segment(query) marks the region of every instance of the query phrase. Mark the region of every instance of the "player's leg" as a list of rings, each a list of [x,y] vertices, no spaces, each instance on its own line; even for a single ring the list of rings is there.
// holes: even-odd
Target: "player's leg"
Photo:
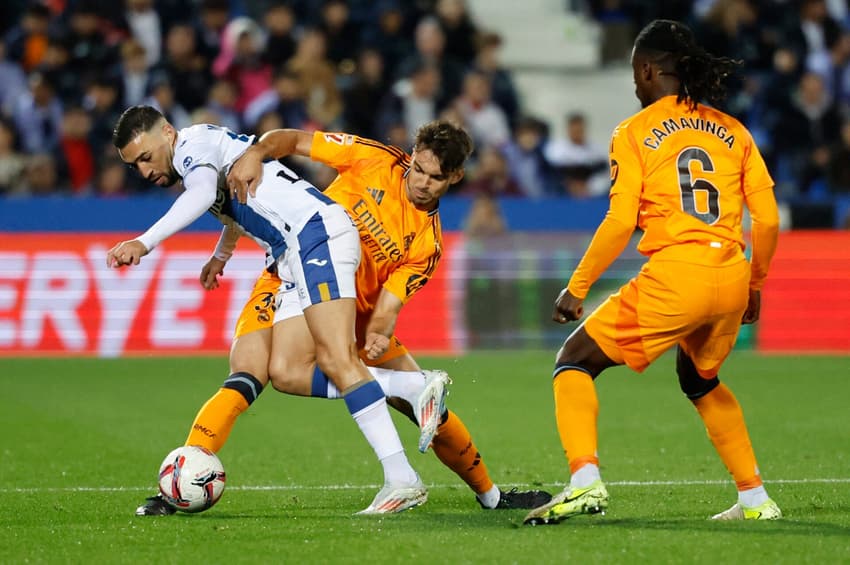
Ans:
[[[718,377],[719,368],[732,350],[740,327],[740,321],[747,303],[747,285],[749,265],[745,264],[739,268],[727,267],[706,275],[714,277],[722,298],[717,307],[721,314],[685,338],[678,347],[676,369],[682,391],[695,406],[706,428],[709,438],[735,481],[738,492],[738,502],[730,509],[713,517],[717,519],[773,519],[781,517],[780,509],[768,496],[763,484],[741,407],[733,393]]]
[[[276,275],[264,271],[256,282],[249,299],[244,306],[236,325],[230,355],[230,373],[223,385],[202,407],[192,423],[185,445],[200,445],[216,453],[224,445],[238,417],[257,397],[268,381],[267,368],[271,343],[271,327],[276,295],[280,281]],[[171,515],[176,510],[159,495],[149,498],[136,509],[136,515]]]
[[[356,310],[355,273],[360,259],[360,239],[346,212],[339,206],[329,206],[312,218],[298,234],[299,249],[288,249],[285,263],[296,283],[306,322],[315,343],[317,364],[340,391],[353,418],[374,450],[383,467],[385,486],[364,513],[381,513],[394,512],[420,504],[427,499],[427,493],[419,477],[408,461],[387,407],[384,392],[360,361],[354,337]],[[286,337],[274,329],[272,355],[286,348]]]

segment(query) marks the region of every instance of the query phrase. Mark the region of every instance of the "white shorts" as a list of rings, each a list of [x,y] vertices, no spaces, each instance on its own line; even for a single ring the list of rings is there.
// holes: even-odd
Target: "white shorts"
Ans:
[[[343,208],[338,205],[330,205],[321,209],[311,218],[297,236],[298,247],[290,246],[278,264],[278,272],[281,282],[276,302],[275,322],[300,314],[312,305],[341,298],[356,298],[355,274],[360,262],[361,249],[358,231]]]

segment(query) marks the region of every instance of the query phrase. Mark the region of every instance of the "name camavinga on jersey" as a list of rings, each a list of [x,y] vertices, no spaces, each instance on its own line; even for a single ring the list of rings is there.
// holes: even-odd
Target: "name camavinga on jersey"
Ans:
[[[657,127],[653,127],[650,131],[651,135],[646,137],[643,142],[643,144],[653,150],[659,149],[665,137],[673,133],[683,130],[696,130],[705,132],[714,135],[731,149],[733,148],[735,138],[726,127],[707,119],[679,116],[677,117],[671,117],[660,122]]]

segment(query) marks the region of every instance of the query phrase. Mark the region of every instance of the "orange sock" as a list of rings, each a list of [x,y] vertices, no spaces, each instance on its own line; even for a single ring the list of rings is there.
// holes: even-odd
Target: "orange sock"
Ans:
[[[494,484],[490,478],[486,467],[464,423],[453,412],[449,411],[447,420],[439,426],[432,443],[433,450],[442,463],[452,470],[469,485],[476,494],[482,494],[490,490]]]
[[[761,486],[761,479],[741,408],[732,392],[721,382],[716,388],[704,396],[693,402],[704,423],[709,437],[722,460],[733,477],[739,491]]]
[[[225,443],[239,415],[248,408],[249,404],[245,398],[239,391],[228,388],[220,388],[215,395],[208,400],[197,414],[185,443],[185,445],[199,445],[217,453]]]
[[[584,465],[590,463],[598,466],[599,462],[597,454],[597,421],[599,405],[593,380],[587,373],[573,369],[566,369],[557,374],[553,381],[555,404],[556,420],[561,442],[570,465],[571,473],[575,473]]]

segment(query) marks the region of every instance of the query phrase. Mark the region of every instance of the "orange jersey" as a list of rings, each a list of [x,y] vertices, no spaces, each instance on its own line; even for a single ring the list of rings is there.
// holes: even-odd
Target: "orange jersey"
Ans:
[[[774,183],[748,130],[734,118],[702,104],[691,112],[687,104],[677,104],[676,97],[667,95],[618,125],[612,137],[610,153],[612,186],[610,194],[610,208],[567,287],[574,296],[584,298],[592,284],[625,247],[635,226],[644,231],[637,250],[649,257],[663,250],[665,258],[705,264],[743,260],[744,246],[742,220],[745,204],[750,211],[753,222],[753,244],[751,289],[761,289],[776,243],[778,213],[772,189]],[[725,251],[721,254],[704,252],[705,245]]]
[[[744,244],[741,222],[745,203],[749,197],[759,191],[772,189],[774,183],[750,134],[742,124],[727,114],[700,104],[692,113],[686,104],[677,104],[675,96],[666,96],[623,122],[615,129],[611,144],[612,185],[611,196],[622,195],[636,205],[636,224],[644,233],[637,249],[648,256],[670,245],[693,242],[713,244],[737,243],[743,250]]]
[[[417,210],[407,197],[405,175],[410,165],[410,157],[400,149],[356,136],[336,133],[316,132],[313,137],[310,158],[336,168],[339,174],[324,193],[343,206],[348,212],[360,233],[362,252],[361,262],[356,275],[358,313],[372,312],[382,289],[386,289],[405,303],[426,283],[433,274],[441,256],[442,240],[440,220],[437,211],[425,212]]]

